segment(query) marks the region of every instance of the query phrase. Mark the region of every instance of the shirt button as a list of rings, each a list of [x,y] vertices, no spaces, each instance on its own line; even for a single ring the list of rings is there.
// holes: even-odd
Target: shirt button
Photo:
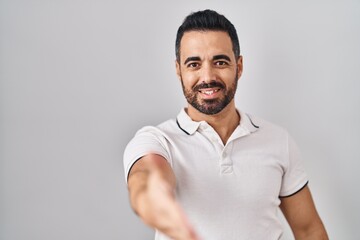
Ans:
[[[227,156],[226,152],[223,152],[222,155],[223,158],[226,158]]]
[[[223,165],[225,166],[221,166],[221,173],[224,174],[232,174],[233,172],[233,167],[230,165]]]

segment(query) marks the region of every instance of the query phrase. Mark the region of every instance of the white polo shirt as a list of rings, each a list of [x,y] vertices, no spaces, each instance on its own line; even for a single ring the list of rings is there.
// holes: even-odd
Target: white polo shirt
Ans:
[[[282,227],[278,215],[280,198],[295,194],[307,184],[307,177],[300,160],[299,152],[295,143],[285,130],[266,121],[240,112],[241,120],[239,125],[224,145],[218,135],[211,126],[204,121],[200,122],[192,121],[183,108],[176,120],[169,120],[155,127],[145,127],[139,130],[125,149],[124,158],[125,175],[127,177],[132,165],[140,158],[146,154],[153,153],[163,156],[170,164],[175,174],[177,182],[176,195],[178,200],[184,209],[189,219],[202,239],[211,240],[232,240],[247,239],[252,240],[279,239],[282,234]],[[157,231],[155,239],[160,240],[169,239]]]

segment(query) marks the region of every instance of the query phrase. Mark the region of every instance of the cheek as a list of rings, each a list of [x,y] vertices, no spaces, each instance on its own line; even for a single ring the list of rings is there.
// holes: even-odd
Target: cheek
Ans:
[[[230,72],[223,73],[223,76],[222,74],[221,79],[226,83],[233,83],[236,78],[237,80],[237,76],[236,72],[230,71],[232,72],[228,71]]]
[[[185,73],[181,75],[183,83],[186,88],[191,88],[198,83],[197,79],[199,79],[194,75],[196,74],[193,74]]]

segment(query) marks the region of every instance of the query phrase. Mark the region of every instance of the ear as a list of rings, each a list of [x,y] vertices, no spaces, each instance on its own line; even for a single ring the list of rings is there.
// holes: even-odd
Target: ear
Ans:
[[[176,69],[176,73],[179,80],[181,80],[181,74],[180,63],[176,60],[175,59]]]
[[[237,64],[237,70],[238,74],[237,78],[238,80],[241,76],[243,71],[243,57],[241,55],[238,57]]]

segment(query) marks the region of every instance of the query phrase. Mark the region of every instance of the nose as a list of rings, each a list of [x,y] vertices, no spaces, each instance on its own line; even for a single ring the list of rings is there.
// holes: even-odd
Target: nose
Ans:
[[[215,72],[211,64],[205,64],[202,66],[200,79],[202,83],[203,82],[208,83],[216,80],[216,77]]]

